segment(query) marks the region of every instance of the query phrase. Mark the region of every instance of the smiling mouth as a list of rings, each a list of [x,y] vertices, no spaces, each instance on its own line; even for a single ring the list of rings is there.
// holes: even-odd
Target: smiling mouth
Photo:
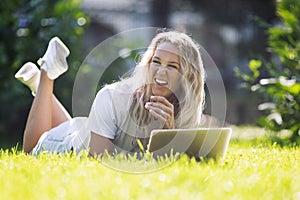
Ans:
[[[164,86],[168,84],[168,82],[167,81],[155,78],[154,80],[157,85]]]

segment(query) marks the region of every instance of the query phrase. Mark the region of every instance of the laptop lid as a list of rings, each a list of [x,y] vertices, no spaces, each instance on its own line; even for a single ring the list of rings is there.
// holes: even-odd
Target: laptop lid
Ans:
[[[226,153],[232,131],[232,128],[199,128],[195,129],[157,129],[152,131],[151,134],[148,146],[148,151],[152,153],[154,157],[168,155],[172,152],[173,154],[178,153],[185,153],[189,156],[197,159],[204,158],[213,158],[215,159],[224,157]]]

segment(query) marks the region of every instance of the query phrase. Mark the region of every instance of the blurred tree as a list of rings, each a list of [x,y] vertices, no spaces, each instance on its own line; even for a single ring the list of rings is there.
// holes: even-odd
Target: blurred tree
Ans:
[[[164,28],[169,26],[168,19],[169,21],[170,7],[170,1],[168,0],[152,0],[151,3],[152,26],[155,27],[160,27]]]
[[[81,63],[83,55],[80,54],[80,45],[81,47],[80,36],[83,34],[84,28],[88,21],[87,16],[81,11],[80,6],[81,0],[66,0],[62,1],[54,0],[2,0],[0,4],[0,79],[1,82],[0,87],[1,94],[0,99],[1,108],[0,109],[0,140],[1,147],[5,146],[14,145],[22,140],[22,136],[25,125],[25,121],[32,101],[32,97],[28,89],[14,78],[15,73],[25,62],[29,61],[36,62],[44,53],[47,47],[48,42],[53,36],[57,36],[61,38],[71,51],[68,61],[70,68],[68,73],[60,78],[57,82],[56,87],[60,87],[57,95],[67,106],[69,110],[71,105],[72,81],[78,66]]]
[[[238,66],[248,71],[247,65],[248,61],[255,55],[266,55],[265,50],[267,46],[267,41],[266,26],[261,26],[261,22],[274,23],[277,18],[275,14],[276,0],[209,0],[177,0],[172,2],[172,11],[183,10],[188,13],[185,24],[182,27],[194,36],[194,37],[209,53],[213,59],[221,73],[225,86],[228,100],[227,111],[227,120],[232,123],[237,124],[251,124],[262,114],[251,108],[259,102],[259,95],[254,95],[245,90],[241,90],[239,86],[242,80],[234,76],[233,66]],[[209,98],[206,99],[207,108],[209,108]],[[249,106],[244,106],[246,101]]]
[[[204,16],[205,16],[205,20],[203,26],[209,29],[211,25],[218,27],[229,27],[237,31],[238,35],[235,35],[237,42],[236,47],[238,50],[237,55],[240,60],[246,59],[255,54],[263,54],[266,46],[267,36],[265,33],[266,27],[258,25],[261,23],[273,23],[276,18],[275,12],[276,6],[276,0],[253,0],[249,1],[241,0],[212,0],[208,1],[204,0],[189,0],[194,10],[196,10]],[[217,41],[224,44],[219,44],[225,46],[228,41]],[[232,74],[232,71],[227,69],[223,74],[229,73]],[[220,62],[216,65],[222,68],[224,64]],[[233,80],[228,80],[228,86],[235,85],[230,82]],[[227,34],[223,29],[219,34]],[[216,35],[212,36],[216,40],[218,39]],[[231,65],[229,69],[233,69]],[[260,42],[253,42],[254,40]]]
[[[278,8],[277,13],[280,19],[280,23],[269,28],[268,31],[269,36],[268,41],[269,49],[268,47],[269,56],[265,58],[252,59],[249,64],[249,68],[252,72],[251,74],[247,74],[237,71],[238,76],[242,77],[250,90],[261,95],[265,102],[259,105],[257,109],[264,111],[265,115],[258,120],[259,124],[277,132],[284,130],[289,130],[291,134],[288,138],[290,142],[295,142],[300,145],[300,99],[299,95],[300,91],[300,66],[299,62],[300,58],[300,0],[283,0],[278,3]]]
[[[212,0],[208,1],[204,0],[189,0],[193,5],[205,15],[208,21],[213,21],[218,22],[221,24],[234,24],[242,26],[252,18],[258,16],[268,22],[272,22],[275,16],[274,12],[269,12],[275,9],[276,0],[263,0],[265,1],[257,0],[246,1],[244,0]]]

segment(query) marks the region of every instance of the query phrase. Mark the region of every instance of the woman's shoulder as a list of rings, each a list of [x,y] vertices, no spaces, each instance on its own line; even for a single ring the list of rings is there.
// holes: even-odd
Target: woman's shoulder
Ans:
[[[133,93],[133,89],[132,88],[129,84],[125,84],[121,82],[116,82],[114,83],[105,85],[105,86],[100,89],[98,93],[109,93],[111,95],[131,95]]]
[[[106,85],[98,92],[96,97],[95,102],[108,105],[113,105],[113,107],[119,111],[124,110],[125,110],[127,114],[128,106],[129,108],[130,104],[133,92],[131,92],[131,88],[127,85],[121,84],[117,82],[112,84]]]

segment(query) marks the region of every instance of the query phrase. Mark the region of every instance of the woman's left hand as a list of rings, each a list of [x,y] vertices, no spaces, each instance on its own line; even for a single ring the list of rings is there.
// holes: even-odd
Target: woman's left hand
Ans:
[[[166,129],[173,129],[175,128],[174,115],[174,108],[173,104],[168,101],[165,97],[161,96],[151,96],[151,102],[147,102],[145,105],[145,108],[149,111],[152,116],[158,119],[164,124],[163,128]]]

